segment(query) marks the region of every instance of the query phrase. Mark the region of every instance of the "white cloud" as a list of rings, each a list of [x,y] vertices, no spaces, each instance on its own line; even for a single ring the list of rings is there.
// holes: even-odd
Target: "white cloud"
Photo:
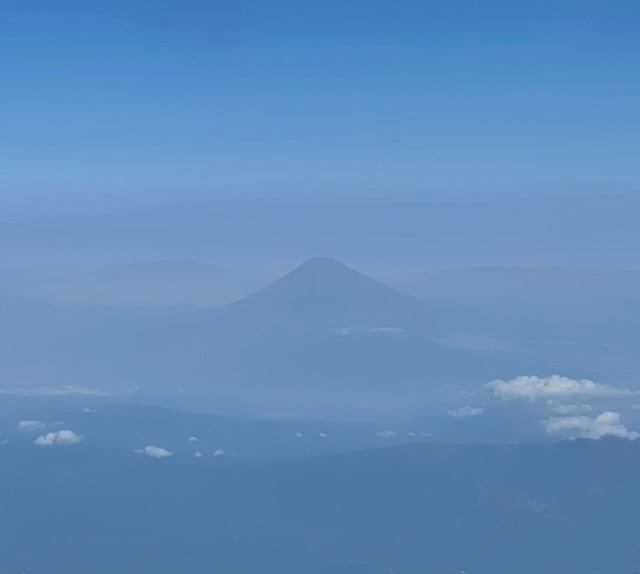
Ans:
[[[136,450],[135,452],[154,458],[166,458],[172,456],[173,452],[163,448],[155,446],[149,445],[141,449]]]
[[[3,439],[1,440],[0,441],[0,445],[5,445],[9,443],[9,440],[7,439]]]
[[[44,423],[38,420],[23,420],[18,423],[17,428],[22,431],[26,431],[39,430],[45,428]]]
[[[622,422],[620,413],[610,411],[606,411],[594,417],[582,416],[552,417],[542,422],[546,432],[550,435],[560,436],[566,438],[584,438],[597,440],[605,436],[609,436],[634,440],[640,438],[640,434],[634,431],[630,431]]]
[[[195,452],[194,455],[197,458],[201,458],[203,456],[201,452]]]
[[[213,456],[225,456],[226,454],[226,452],[225,451],[221,449],[216,449],[218,450],[214,451]]]
[[[560,403],[550,400],[547,403],[547,408],[553,412],[561,415],[565,415],[590,412],[594,409],[590,404],[568,404]]]
[[[449,416],[453,418],[464,418],[481,415],[483,413],[483,409],[478,407],[473,407],[466,405],[448,411]]]
[[[422,431],[414,432],[416,431],[410,431],[406,434],[410,437],[417,437],[415,436],[422,437],[428,437],[433,436],[431,435],[433,434]]]
[[[199,438],[195,436],[191,436],[188,438],[188,442],[191,443],[195,443],[199,442]]]
[[[294,436],[297,438],[303,438],[304,434],[300,432],[296,432]]]
[[[64,385],[56,387],[46,387],[42,386],[36,387],[22,387],[0,388],[0,395],[31,396],[58,396],[75,395],[98,396],[104,396],[108,394],[100,390],[79,385]]]
[[[392,438],[397,436],[397,432],[396,432],[392,430],[384,430],[386,431],[381,431],[376,433],[376,436],[387,439]]]
[[[327,438],[328,436],[328,434],[324,432],[320,432],[319,435],[320,438]]]
[[[613,397],[637,394],[631,390],[593,382],[587,379],[575,379],[557,375],[548,377],[522,376],[507,381],[497,380],[490,382],[487,386],[492,389],[495,395],[503,400],[523,400],[534,401],[540,399],[551,399],[560,400],[575,397]]]
[[[50,432],[35,439],[34,444],[41,446],[68,445],[80,443],[83,438],[70,430],[61,430],[54,432]]]
[[[94,414],[98,412],[97,409],[88,407],[85,407],[82,411],[83,414]]]

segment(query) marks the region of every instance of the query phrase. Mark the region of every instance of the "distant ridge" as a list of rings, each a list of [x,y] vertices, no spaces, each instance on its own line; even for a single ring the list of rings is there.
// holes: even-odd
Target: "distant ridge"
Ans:
[[[194,274],[198,275],[217,274],[226,274],[231,272],[227,268],[203,262],[193,259],[170,258],[144,261],[138,261],[129,263],[112,265],[100,268],[91,273],[98,275],[115,277],[140,276],[172,275]]]

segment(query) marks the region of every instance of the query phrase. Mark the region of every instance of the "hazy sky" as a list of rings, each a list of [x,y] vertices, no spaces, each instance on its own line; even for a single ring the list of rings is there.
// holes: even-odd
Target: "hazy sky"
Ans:
[[[639,181],[638,150],[640,79],[638,74],[640,5],[637,1],[539,0],[532,2],[457,0],[427,1],[271,0],[222,2],[198,0],[74,1],[12,0],[3,6],[0,40],[0,188],[6,207],[20,210],[70,204],[94,206],[238,195],[385,195],[553,193],[631,193]]]

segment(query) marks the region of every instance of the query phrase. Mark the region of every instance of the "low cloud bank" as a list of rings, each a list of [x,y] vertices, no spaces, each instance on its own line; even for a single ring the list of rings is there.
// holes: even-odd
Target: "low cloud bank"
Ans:
[[[21,420],[17,426],[18,430],[23,431],[27,431],[40,430],[45,428],[44,423],[38,420]]]
[[[108,394],[101,390],[80,385],[62,385],[64,386],[50,387],[39,386],[37,387],[20,387],[0,388],[0,395],[8,395],[29,397],[32,396],[66,396],[73,395],[96,396],[107,396]]]
[[[526,400],[532,402],[540,399],[555,400],[564,400],[577,397],[592,398],[620,397],[638,394],[628,389],[597,383],[587,379],[575,379],[558,375],[548,377],[522,376],[507,381],[501,380],[495,380],[487,384],[496,397],[506,401],[515,400]]]
[[[597,440],[608,436],[631,440],[636,440],[640,438],[640,433],[630,430],[623,424],[620,413],[611,411],[606,411],[594,417],[582,416],[552,417],[541,422],[547,434],[572,439],[581,438]]]

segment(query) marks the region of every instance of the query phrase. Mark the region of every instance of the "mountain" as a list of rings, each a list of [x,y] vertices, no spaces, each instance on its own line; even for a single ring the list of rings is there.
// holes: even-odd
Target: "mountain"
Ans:
[[[243,574],[378,574],[385,573],[412,574],[555,574],[587,574],[633,574],[640,565],[635,525],[640,508],[640,446],[632,441],[609,440],[520,445],[456,445],[418,444],[364,451],[253,462],[224,457],[181,455],[156,460],[128,450],[109,450],[94,444],[89,433],[80,444],[63,447],[39,447],[32,444],[0,444],[3,467],[0,488],[5,494],[0,515],[0,571],[78,574],[88,571],[97,574],[153,572],[159,574],[194,574],[204,571]]]
[[[263,323],[276,323],[283,327],[297,328],[307,331],[314,329],[342,329],[347,331],[394,329],[399,330],[418,326],[422,329],[428,325],[429,306],[426,301],[398,291],[359,272],[334,259],[326,257],[315,257],[308,260],[275,282],[227,308],[227,312],[230,316]]]
[[[537,344],[510,347],[502,342],[509,331],[501,332],[490,314],[479,322],[486,332],[470,330],[479,326],[472,311],[453,309],[399,292],[330,258],[313,258],[263,289],[235,303],[216,308],[79,308],[43,307],[42,321],[32,313],[24,317],[19,314],[0,328],[0,375],[13,386],[70,384],[94,386],[104,390],[139,388],[148,395],[194,393],[219,409],[221,402],[260,416],[273,411],[295,412],[311,408],[317,413],[354,410],[354,405],[367,404],[377,392],[397,395],[406,389],[419,394],[421,403],[445,384],[477,384],[498,378],[508,378],[525,373],[564,372],[576,368],[584,369],[588,358],[597,369],[630,368],[614,356],[606,357],[601,346],[586,357],[580,348],[571,355]],[[377,408],[382,410],[396,408],[377,397]],[[407,399],[402,409],[415,409],[414,401]]]
[[[0,300],[0,312],[6,319],[0,328],[0,376],[14,386],[76,384],[108,389],[139,387],[151,395],[181,392],[208,396],[209,403],[234,402],[234,410],[252,408],[251,415],[261,416],[272,411],[295,412],[311,408],[318,412],[352,409],[351,405],[366,404],[377,393],[399,396],[405,390],[424,402],[445,385],[477,385],[497,378],[506,379],[527,373],[565,373],[600,380],[616,380],[634,386],[638,362],[635,344],[638,330],[622,329],[623,322],[601,322],[588,329],[587,319],[578,318],[561,330],[538,322],[535,329],[519,314],[472,302],[463,304],[420,299],[395,290],[330,258],[313,258],[263,289],[235,303],[215,308],[179,307],[155,308],[63,308],[20,299]],[[395,408],[377,397],[378,409]],[[628,333],[630,337],[613,339],[610,334]],[[159,276],[154,264],[144,272]],[[407,399],[405,409],[415,408],[415,401]]]

